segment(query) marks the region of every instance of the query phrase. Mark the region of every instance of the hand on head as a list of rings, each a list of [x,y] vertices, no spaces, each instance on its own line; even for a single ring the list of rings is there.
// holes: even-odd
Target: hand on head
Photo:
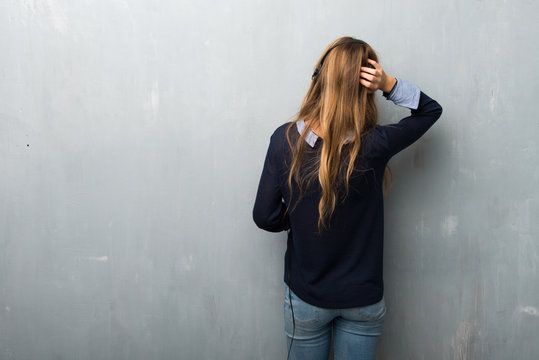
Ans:
[[[382,67],[375,61],[371,59],[366,59],[374,68],[363,66],[361,68],[361,78],[360,83],[367,88],[370,93],[372,93],[379,89],[385,92],[390,92],[394,85],[396,81],[391,75],[385,73]]]

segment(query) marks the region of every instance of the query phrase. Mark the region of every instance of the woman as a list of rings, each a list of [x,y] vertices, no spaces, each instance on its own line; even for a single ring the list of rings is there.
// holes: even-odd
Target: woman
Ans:
[[[253,211],[254,222],[261,228],[273,232],[288,230],[287,249],[285,255],[285,331],[288,341],[288,356],[294,359],[328,359],[332,329],[335,359],[374,359],[386,309],[383,294],[382,264],[383,252],[383,199],[390,158],[420,138],[442,114],[442,107],[413,84],[386,74],[378,63],[375,51],[363,41],[344,36],[330,44],[318,62],[310,86],[295,120],[279,126],[271,137]],[[377,124],[376,90],[381,90],[385,97],[397,105],[411,109],[411,115],[392,125],[382,126]]]

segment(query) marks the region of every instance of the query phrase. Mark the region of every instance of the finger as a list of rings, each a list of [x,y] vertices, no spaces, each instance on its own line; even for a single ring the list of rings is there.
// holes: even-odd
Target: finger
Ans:
[[[376,69],[380,69],[381,67],[375,60],[368,58],[367,61],[372,64],[375,68]]]
[[[369,67],[365,67],[363,66],[360,68],[362,72],[367,72],[373,74],[375,74],[376,71],[377,70]]]
[[[362,78],[363,78],[371,82],[374,80],[375,76],[364,72],[361,72],[360,74]]]
[[[366,80],[362,79],[360,79],[360,83],[367,88],[368,88],[369,90],[372,85],[372,83]]]

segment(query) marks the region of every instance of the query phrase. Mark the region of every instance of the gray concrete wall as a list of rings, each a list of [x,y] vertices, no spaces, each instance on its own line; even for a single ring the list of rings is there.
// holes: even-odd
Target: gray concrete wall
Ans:
[[[385,280],[388,314],[379,352],[379,359],[539,359],[539,213],[538,122],[537,115],[539,32],[536,22],[539,6],[536,1],[256,1],[4,0],[0,1],[0,341],[0,359],[284,359],[286,355],[282,301],[285,234],[263,233],[251,221],[251,210],[270,133],[298,110],[316,60],[326,45],[343,34],[366,39],[378,51],[385,71],[416,83],[445,108],[442,118],[421,140],[392,160],[394,185],[386,200]],[[395,121],[407,113],[380,98],[382,122]]]

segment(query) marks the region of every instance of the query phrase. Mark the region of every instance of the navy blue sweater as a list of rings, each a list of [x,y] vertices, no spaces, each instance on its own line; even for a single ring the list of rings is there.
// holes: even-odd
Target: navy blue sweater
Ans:
[[[377,126],[362,138],[360,153],[349,183],[350,189],[348,196],[336,206],[327,230],[318,233],[318,204],[321,197],[321,188],[317,182],[305,189],[303,197],[294,210],[284,214],[290,194],[287,184],[288,171],[284,159],[291,159],[285,133],[290,122],[280,126],[272,133],[257,193],[252,217],[259,228],[273,232],[288,230],[287,249],[285,255],[285,266],[284,279],[294,293],[306,302],[322,308],[349,308],[369,305],[380,301],[383,295],[383,241],[384,221],[382,180],[385,168],[391,157],[413,143],[425,133],[441,115],[443,109],[437,102],[418,90],[419,98],[416,109],[411,109],[411,115],[401,120],[396,124]],[[323,139],[317,138],[312,150],[305,153],[303,161],[308,161],[310,157],[319,155]],[[296,202],[298,195],[297,188],[293,187],[292,204]],[[299,131],[291,131],[292,141],[298,141]]]

